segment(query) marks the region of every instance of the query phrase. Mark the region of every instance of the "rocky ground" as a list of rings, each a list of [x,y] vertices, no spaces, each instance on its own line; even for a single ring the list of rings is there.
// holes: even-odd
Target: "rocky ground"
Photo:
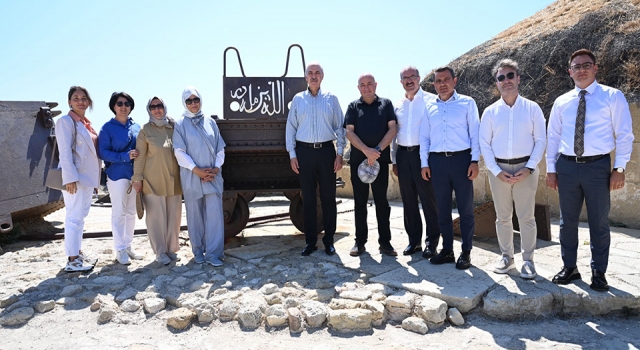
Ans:
[[[96,268],[88,273],[65,273],[62,241],[22,242],[3,247],[5,252],[0,258],[0,349],[57,349],[75,347],[102,349],[164,349],[241,348],[264,349],[277,347],[332,349],[360,346],[372,348],[439,348],[549,348],[634,349],[640,347],[640,319],[635,312],[622,310],[605,316],[522,318],[517,321],[504,321],[488,317],[476,308],[463,314],[440,299],[369,281],[373,275],[340,260],[327,260],[321,248],[309,258],[298,254],[305,239],[286,220],[248,227],[243,236],[232,239],[226,244],[227,256],[222,267],[194,264],[185,231],[181,235],[181,260],[166,267],[155,262],[146,235],[135,236],[133,247],[146,256],[127,267],[114,263],[110,238],[84,240],[84,249],[100,259]],[[92,208],[87,230],[108,230],[108,208]],[[259,198],[252,206],[252,217],[282,211],[286,203],[267,204]],[[59,226],[63,213],[59,212],[47,219]],[[338,211],[347,211],[353,203],[345,199]],[[352,241],[347,232],[341,232],[338,240]],[[368,249],[378,248],[370,243]]]

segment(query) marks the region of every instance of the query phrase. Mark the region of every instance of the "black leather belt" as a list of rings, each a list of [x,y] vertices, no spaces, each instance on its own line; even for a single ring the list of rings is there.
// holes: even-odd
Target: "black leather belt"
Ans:
[[[570,161],[574,161],[577,163],[587,163],[595,161],[603,158],[607,156],[609,154],[605,154],[590,156],[580,157],[574,156],[570,156],[562,154],[560,156]]]
[[[525,156],[525,157],[509,159],[505,159],[495,158],[495,159],[497,163],[510,164],[508,165],[518,164],[526,162],[530,159],[530,156]]]
[[[467,149],[458,151],[454,151],[448,152],[450,151],[440,152],[430,152],[430,154],[441,155],[445,155],[443,156],[450,157],[459,154],[467,152],[470,152],[470,148]]]
[[[419,145],[413,146],[404,146],[398,145],[398,147],[400,150],[411,151],[419,151],[420,147]]]
[[[333,146],[333,141],[329,141],[316,143],[309,143],[300,141],[296,141],[297,145],[316,149],[326,147]]]

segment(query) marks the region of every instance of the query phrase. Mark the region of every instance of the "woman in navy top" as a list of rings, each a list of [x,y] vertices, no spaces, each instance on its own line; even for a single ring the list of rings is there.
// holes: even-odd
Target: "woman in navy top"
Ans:
[[[105,171],[107,175],[107,183],[112,205],[112,232],[116,254],[116,260],[120,263],[126,265],[130,264],[130,259],[142,259],[141,255],[137,254],[131,247],[133,237],[136,213],[136,191],[130,190],[134,159],[139,155],[136,149],[136,140],[140,127],[129,116],[134,107],[134,99],[125,92],[114,92],[109,102],[109,107],[116,116],[104,124],[98,135],[98,155],[105,163]]]

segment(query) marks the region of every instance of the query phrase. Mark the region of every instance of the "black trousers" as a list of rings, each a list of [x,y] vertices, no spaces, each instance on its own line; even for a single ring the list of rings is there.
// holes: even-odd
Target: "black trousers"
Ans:
[[[425,242],[426,246],[436,249],[439,243],[440,233],[438,222],[438,209],[432,182],[424,180],[421,175],[421,165],[420,161],[419,150],[415,150],[409,151],[405,149],[398,149],[396,156],[396,162],[398,170],[398,176],[400,191],[402,199],[404,211],[404,223],[405,229],[409,237],[409,244],[420,245],[422,238],[422,220],[420,216],[420,209],[418,205],[418,197],[420,200],[426,225],[425,233],[426,235]]]
[[[368,239],[367,208],[370,187],[373,195],[376,211],[376,215],[379,235],[378,242],[380,246],[389,247],[391,238],[390,223],[390,208],[387,196],[389,164],[385,163],[380,163],[380,171],[374,182],[370,184],[363,183],[358,176],[357,166],[361,163],[358,162],[356,165],[352,165],[351,172],[351,179],[354,196],[355,208],[356,243],[360,246],[364,246]]]
[[[317,213],[316,209],[317,205],[316,188],[319,187],[320,197],[323,215],[324,233],[323,242],[325,246],[333,245],[333,239],[336,228],[336,218],[337,214],[336,201],[336,175],[333,168],[336,155],[335,149],[332,147],[312,148],[299,145],[296,149],[299,167],[299,177],[303,199],[304,219],[304,228],[307,244],[315,245],[317,241]]]

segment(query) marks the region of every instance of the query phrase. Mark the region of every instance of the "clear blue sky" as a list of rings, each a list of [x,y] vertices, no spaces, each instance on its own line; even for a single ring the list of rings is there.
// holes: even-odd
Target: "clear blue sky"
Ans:
[[[94,99],[94,109],[88,116],[98,128],[113,115],[107,106],[112,91],[126,91],[136,100],[136,107],[131,116],[140,124],[146,123],[148,116],[144,107],[151,96],[157,95],[164,98],[171,116],[177,117],[184,111],[179,97],[187,85],[195,85],[203,95],[203,113],[222,115],[223,50],[230,45],[239,48],[246,75],[251,76],[281,76],[284,72],[287,47],[295,42],[303,47],[306,61],[318,61],[324,66],[325,76],[321,86],[337,95],[344,110],[350,101],[358,98],[357,79],[361,73],[371,72],[378,82],[378,95],[396,101],[403,93],[399,80],[399,70],[406,65],[416,65],[423,76],[434,68],[447,63],[523,19],[532,15],[552,2],[548,0],[523,1],[501,0],[428,1],[382,0],[356,1],[345,0],[307,1],[219,1],[22,1],[0,0],[0,100],[20,100],[53,101],[60,103],[59,110],[67,112],[67,92],[70,85],[84,85]],[[303,76],[300,57],[295,49],[288,76]],[[239,69],[234,56],[229,54],[227,75],[239,76]]]

